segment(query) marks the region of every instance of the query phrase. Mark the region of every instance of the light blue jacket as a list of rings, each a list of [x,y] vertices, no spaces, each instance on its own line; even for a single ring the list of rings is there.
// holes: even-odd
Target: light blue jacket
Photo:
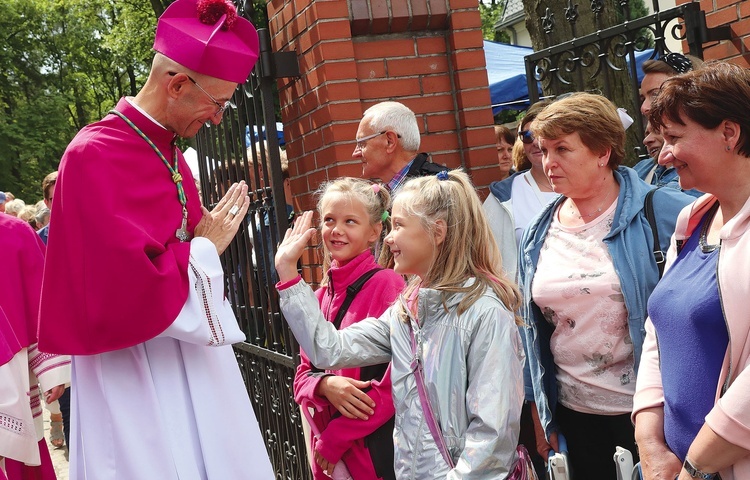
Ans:
[[[619,278],[628,314],[629,332],[633,342],[636,373],[639,365],[642,345],[645,337],[645,322],[647,315],[647,300],[659,280],[658,268],[654,258],[653,233],[643,210],[645,196],[653,187],[642,181],[632,168],[620,167],[614,171],[614,177],[621,187],[611,230],[604,240]],[[547,436],[557,429],[552,416],[556,408],[558,395],[555,366],[550,348],[550,338],[555,328],[543,316],[531,295],[531,288],[540,253],[556,208],[566,197],[560,197],[546,208],[525,231],[521,243],[521,257],[519,261],[519,278],[524,298],[523,316],[526,324],[521,330],[527,357],[524,374],[526,382],[526,400],[535,402]],[[693,201],[693,197],[671,188],[661,188],[654,194],[653,203],[661,252],[667,252],[678,214],[683,207]]]
[[[687,194],[697,198],[704,194],[696,189],[687,190],[683,190],[679,183],[679,177],[675,168],[658,165],[656,159],[647,158],[638,162],[632,167],[641,179],[645,181],[650,172],[654,169],[654,174],[651,180],[651,185],[659,187],[665,186],[685,192]]]

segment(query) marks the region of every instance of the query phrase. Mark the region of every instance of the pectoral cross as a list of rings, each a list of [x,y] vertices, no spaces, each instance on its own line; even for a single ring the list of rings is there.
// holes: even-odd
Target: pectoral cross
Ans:
[[[190,235],[187,229],[187,209],[183,206],[183,214],[182,218],[181,227],[176,231],[175,236],[182,242],[186,242],[190,240]]]

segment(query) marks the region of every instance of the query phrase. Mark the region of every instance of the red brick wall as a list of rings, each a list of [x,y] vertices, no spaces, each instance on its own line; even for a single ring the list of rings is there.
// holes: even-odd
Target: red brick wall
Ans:
[[[719,42],[711,42],[704,45],[704,60],[726,60],[745,67],[750,67],[750,2],[743,0],[699,0],[701,8],[706,14],[706,26],[710,28],[729,24],[732,35],[732,39]],[[691,2],[689,0],[679,0],[675,3],[679,5]]]
[[[358,123],[366,109],[380,100],[397,100],[415,110],[423,134],[421,150],[432,153],[434,161],[452,167],[463,166],[470,172],[478,186],[485,187],[494,179],[496,163],[490,104],[477,0],[390,0],[390,10],[380,8],[387,3],[356,0],[271,0],[268,4],[273,51],[297,51],[302,76],[297,79],[279,80],[282,113],[292,180],[292,189],[304,208],[312,208],[312,200],[309,195],[322,181],[344,175],[360,176],[361,164],[351,158]]]
[[[347,0],[270,0],[267,5],[273,51],[296,51],[302,76],[279,81],[280,100],[295,205],[304,209],[314,209],[313,191],[324,181],[342,176],[361,176],[361,163],[351,158],[358,124],[365,110],[375,103],[386,100],[400,101],[416,112],[422,135],[421,151],[429,152],[435,162],[452,167],[463,166],[472,176],[482,195],[487,195],[487,185],[497,177],[496,151],[477,0],[390,0],[390,11],[385,1]],[[321,277],[317,250],[309,249],[303,258],[303,278],[316,285]]]

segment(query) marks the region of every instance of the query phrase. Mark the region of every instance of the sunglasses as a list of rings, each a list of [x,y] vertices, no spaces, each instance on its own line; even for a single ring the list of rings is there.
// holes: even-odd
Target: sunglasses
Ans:
[[[660,58],[660,60],[664,62],[679,74],[683,74],[688,72],[692,70],[693,68],[692,62],[685,56],[679,53],[670,53]]]
[[[533,143],[534,139],[532,132],[529,130],[521,130],[523,131],[519,131],[519,136],[521,140],[524,144],[529,144]]]

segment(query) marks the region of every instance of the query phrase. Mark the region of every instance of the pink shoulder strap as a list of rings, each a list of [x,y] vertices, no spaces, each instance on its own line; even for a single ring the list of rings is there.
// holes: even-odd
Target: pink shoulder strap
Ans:
[[[436,420],[433,409],[428,397],[424,381],[424,370],[422,362],[417,351],[417,345],[414,333],[409,320],[409,327],[412,349],[413,359],[410,366],[414,374],[419,396],[428,426],[441,454],[451,469],[455,467],[453,460],[449,453],[443,436],[440,428]]]

